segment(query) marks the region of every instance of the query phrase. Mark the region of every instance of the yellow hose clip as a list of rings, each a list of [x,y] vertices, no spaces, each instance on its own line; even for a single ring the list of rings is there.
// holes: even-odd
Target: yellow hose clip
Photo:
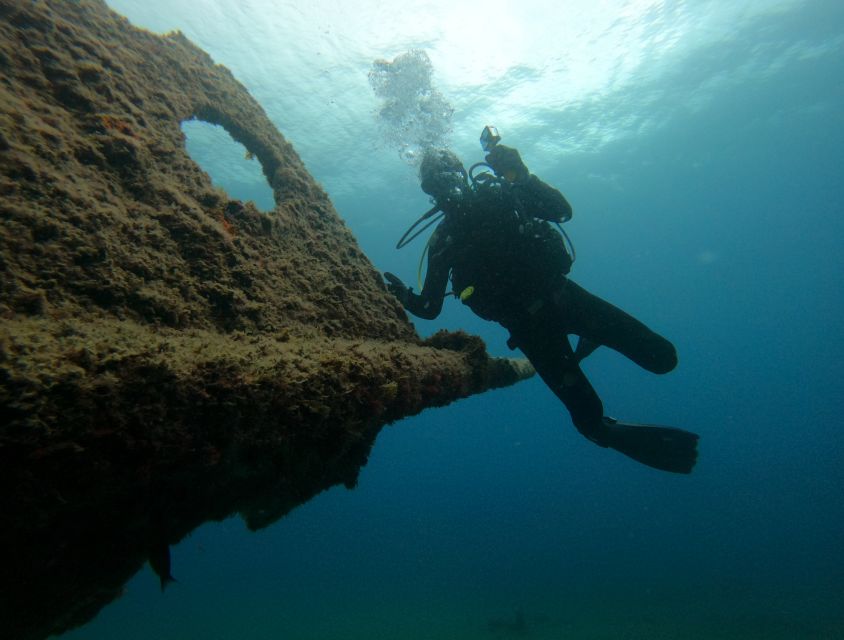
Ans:
[[[474,293],[474,286],[468,286],[460,292],[459,297],[460,301],[465,303],[468,298]]]

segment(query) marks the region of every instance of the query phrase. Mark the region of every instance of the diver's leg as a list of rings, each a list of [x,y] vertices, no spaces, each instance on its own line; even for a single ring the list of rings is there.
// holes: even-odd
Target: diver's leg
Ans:
[[[566,406],[578,431],[590,440],[603,447],[610,447],[643,464],[662,470],[678,473],[690,473],[697,459],[698,435],[675,428],[650,425],[633,425],[604,417],[601,401],[582,371],[564,332],[548,328],[554,323],[534,324],[515,332],[511,328],[511,340],[527,357],[545,383]]]
[[[569,331],[583,337],[592,342],[607,346],[623,354],[645,369],[654,373],[666,373],[674,368],[678,362],[675,348],[669,341],[651,330],[645,325],[617,307],[590,293],[572,281],[568,279],[564,286],[555,296],[555,301],[565,313]]]
[[[603,404],[578,364],[565,333],[561,330],[553,331],[537,325],[515,332],[511,331],[513,344],[521,350],[534,367],[541,378],[556,396],[564,403],[570,414],[575,427],[590,440],[604,446],[602,434],[606,429],[603,423]]]

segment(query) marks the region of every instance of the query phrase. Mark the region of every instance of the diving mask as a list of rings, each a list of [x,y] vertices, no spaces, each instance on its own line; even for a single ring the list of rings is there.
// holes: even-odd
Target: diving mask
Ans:
[[[465,172],[457,170],[449,170],[434,173],[426,176],[421,185],[422,190],[434,198],[440,205],[449,202],[456,202],[462,200],[469,188]]]

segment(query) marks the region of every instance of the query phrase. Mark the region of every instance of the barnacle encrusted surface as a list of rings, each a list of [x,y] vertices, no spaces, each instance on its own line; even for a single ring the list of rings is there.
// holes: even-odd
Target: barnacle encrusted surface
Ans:
[[[160,36],[133,27],[99,0],[0,0],[0,463],[1,625],[9,637],[40,638],[86,621],[119,592],[122,584],[158,548],[179,539],[202,521],[241,512],[251,527],[264,526],[321,490],[340,481],[352,487],[379,428],[392,420],[524,377],[531,371],[506,360],[489,359],[480,340],[456,333],[421,341],[319,186],[261,108],[228,71],[178,33]],[[222,126],[259,160],[277,204],[269,215],[223,194],[187,155],[180,123],[193,117]]]

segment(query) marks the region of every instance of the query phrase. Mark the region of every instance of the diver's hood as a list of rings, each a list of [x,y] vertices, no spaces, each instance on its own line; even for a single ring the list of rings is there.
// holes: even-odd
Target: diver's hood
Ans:
[[[447,210],[452,207],[459,204],[468,196],[470,189],[469,185],[464,173],[456,171],[450,171],[436,174],[423,181],[422,186],[423,191],[433,197],[435,201],[443,210]]]
[[[465,169],[457,156],[447,149],[431,149],[426,152],[420,167],[420,173],[421,187],[424,192],[431,196],[438,202],[443,202],[460,197],[468,189],[468,177]]]

